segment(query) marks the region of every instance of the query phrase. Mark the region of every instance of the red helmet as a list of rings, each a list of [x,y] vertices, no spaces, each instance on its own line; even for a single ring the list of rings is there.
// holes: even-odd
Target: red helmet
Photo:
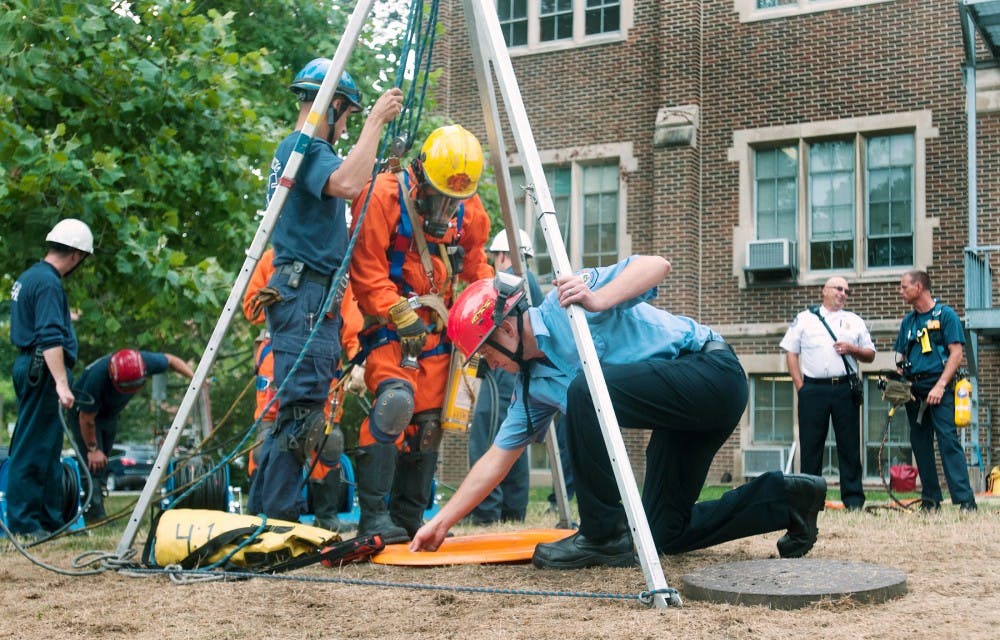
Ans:
[[[111,356],[109,366],[109,375],[116,390],[123,393],[136,393],[145,383],[146,368],[139,351],[130,349],[123,349],[116,352]]]
[[[508,315],[525,310],[527,306],[522,278],[502,272],[497,274],[495,279],[481,279],[468,286],[458,297],[449,311],[447,334],[450,339],[467,358],[474,354]],[[503,299],[502,313],[496,313],[497,299]]]

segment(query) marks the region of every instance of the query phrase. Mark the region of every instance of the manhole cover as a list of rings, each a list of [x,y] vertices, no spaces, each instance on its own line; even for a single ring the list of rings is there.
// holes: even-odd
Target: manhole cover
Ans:
[[[778,609],[794,609],[822,600],[835,600],[847,597],[859,602],[876,603],[903,595],[906,591],[906,576],[902,571],[868,563],[815,559],[768,559],[727,563],[704,568],[683,576],[683,593],[688,598],[714,602],[749,605],[764,605]]]

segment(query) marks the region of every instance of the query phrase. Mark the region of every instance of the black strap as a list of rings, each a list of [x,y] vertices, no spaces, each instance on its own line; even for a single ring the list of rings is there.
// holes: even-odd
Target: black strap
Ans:
[[[836,342],[838,341],[837,337],[827,323],[824,317],[821,315],[817,306],[813,306],[808,309],[817,316],[832,338]],[[847,359],[846,356],[842,355],[842,359],[845,365],[845,369],[848,376],[856,374],[851,368]]]

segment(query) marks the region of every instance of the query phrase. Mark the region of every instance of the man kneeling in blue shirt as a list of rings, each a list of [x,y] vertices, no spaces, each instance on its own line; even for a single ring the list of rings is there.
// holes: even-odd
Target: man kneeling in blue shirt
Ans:
[[[437,550],[454,524],[468,513],[503,477],[526,445],[543,440],[550,418],[556,410],[564,413],[580,514],[580,531],[562,541],[538,545],[532,559],[536,567],[566,569],[594,566],[629,566],[635,563],[632,537],[566,312],[562,308],[575,303],[584,309],[620,427],[650,429],[642,503],[659,553],[681,553],[756,534],[788,529],[776,544],[781,557],[803,557],[817,540],[817,514],[825,506],[826,484],[822,477],[769,473],[724,494],[720,499],[696,503],[715,454],[736,428],[749,398],[746,376],[732,348],[713,330],[692,320],[650,306],[657,285],[670,271],[670,262],[655,256],[634,256],[614,266],[590,269],[554,280],[555,287],[538,308],[528,308],[519,279],[506,274],[472,284],[459,297],[450,314],[448,335],[467,357],[478,351],[491,367],[519,374],[514,400],[490,450],[477,462],[452,498],[412,539],[410,550]]]

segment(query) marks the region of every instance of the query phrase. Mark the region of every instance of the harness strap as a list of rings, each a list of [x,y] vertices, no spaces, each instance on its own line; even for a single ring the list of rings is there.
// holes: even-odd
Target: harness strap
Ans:
[[[398,334],[384,325],[376,325],[358,335],[361,349],[352,361],[356,360],[363,362],[372,351],[392,341],[399,341]],[[418,359],[444,354],[452,353],[452,343],[442,339],[436,347],[421,352]]]
[[[416,241],[421,262],[433,292],[435,290],[433,265],[431,261],[427,244],[417,217],[416,209],[409,192],[409,182],[407,174],[401,165],[396,165],[394,174],[399,184],[399,192],[401,212],[401,220],[407,218],[410,225],[412,238]]]

